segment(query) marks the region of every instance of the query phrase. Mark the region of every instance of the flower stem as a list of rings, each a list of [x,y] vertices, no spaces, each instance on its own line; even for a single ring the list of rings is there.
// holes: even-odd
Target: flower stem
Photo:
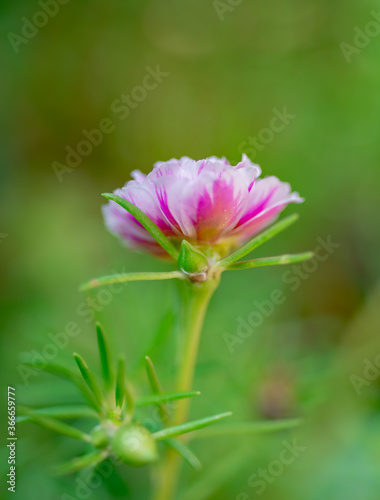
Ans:
[[[208,281],[196,284],[190,283],[186,283],[186,288],[183,295],[184,307],[180,336],[182,336],[183,343],[180,357],[179,370],[176,388],[177,391],[188,391],[192,388],[199,343],[204,320],[209,302],[219,283],[219,276]],[[158,483],[153,494],[153,500],[174,500],[180,471],[181,461],[181,456],[173,449],[169,448],[164,459],[161,470],[159,470]],[[178,402],[176,409],[169,423],[170,426],[182,425],[187,419],[190,407],[190,399],[185,399]]]

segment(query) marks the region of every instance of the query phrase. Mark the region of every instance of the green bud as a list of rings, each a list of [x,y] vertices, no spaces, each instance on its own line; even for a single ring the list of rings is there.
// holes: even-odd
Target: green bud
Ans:
[[[97,426],[92,430],[91,435],[92,442],[95,447],[100,448],[104,448],[106,447],[108,442],[108,438],[106,430],[101,426]]]
[[[206,273],[208,269],[209,265],[208,261],[206,257],[202,252],[197,249],[187,241],[183,239],[182,243],[178,263],[179,267],[184,273],[189,275],[193,277],[198,277],[198,281],[203,281],[207,278]]]
[[[112,438],[111,447],[116,456],[126,464],[135,467],[143,466],[158,461],[158,451],[156,442],[151,433],[143,426],[139,424],[133,423],[131,424],[124,425],[117,430]]]

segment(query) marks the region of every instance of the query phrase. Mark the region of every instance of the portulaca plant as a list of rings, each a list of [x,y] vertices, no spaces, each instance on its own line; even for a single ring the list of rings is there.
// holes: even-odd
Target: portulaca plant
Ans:
[[[147,176],[137,170],[132,173],[133,179],[112,194],[103,194],[110,202],[102,208],[107,228],[130,248],[149,253],[171,262],[176,268],[166,272],[133,272],[94,279],[82,286],[82,291],[118,282],[174,279],[182,281],[181,298],[185,312],[182,319],[183,346],[180,354],[179,370],[171,392],[163,390],[151,358],[146,357],[146,368],[152,394],[136,400],[131,382],[126,380],[123,355],[115,367],[107,347],[107,340],[101,326],[97,324],[97,334],[103,383],[99,383],[90,368],[79,354],[73,354],[79,370],[76,374],[57,365],[47,364],[45,370],[69,379],[79,387],[89,406],[36,409],[22,408],[23,415],[19,421],[33,421],[67,436],[85,441],[86,449],[83,455],[60,467],[58,471],[66,473],[93,468],[111,455],[127,466],[154,466],[152,500],[171,500],[175,499],[182,458],[192,467],[199,468],[200,462],[189,447],[188,436],[231,415],[230,411],[188,422],[191,398],[199,395],[192,387],[202,326],[210,299],[218,286],[224,272],[271,265],[281,265],[298,262],[313,257],[311,252],[245,260],[241,260],[258,247],[295,222],[298,215],[292,215],[274,223],[289,203],[300,203],[304,200],[287,184],[272,176],[261,178],[261,169],[244,155],[241,162],[232,167],[225,159],[213,157],[198,161],[185,157],[155,164],[154,168]],[[218,424],[218,433],[222,436],[233,432],[247,433],[288,428],[298,424],[297,418],[279,421]],[[160,419],[155,429],[149,428],[141,423],[135,409],[150,405],[158,406]],[[91,416],[98,421],[89,433],[76,429],[61,420]],[[168,413],[167,406],[168,401],[175,401],[174,411]]]

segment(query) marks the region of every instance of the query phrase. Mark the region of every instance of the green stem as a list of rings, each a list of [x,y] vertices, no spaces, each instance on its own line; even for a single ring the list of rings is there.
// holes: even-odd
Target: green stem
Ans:
[[[204,320],[209,302],[219,283],[219,276],[206,282],[197,284],[187,283],[185,292],[186,296],[184,303],[183,325],[180,334],[183,338],[183,343],[179,367],[176,390],[179,391],[189,391],[192,387],[199,344],[201,334]],[[168,449],[157,479],[158,483],[153,494],[153,500],[174,500],[180,471],[181,461],[181,457],[173,448]],[[190,399],[185,399],[178,402],[173,416],[168,424],[170,426],[175,426],[183,424],[188,418],[190,406]]]

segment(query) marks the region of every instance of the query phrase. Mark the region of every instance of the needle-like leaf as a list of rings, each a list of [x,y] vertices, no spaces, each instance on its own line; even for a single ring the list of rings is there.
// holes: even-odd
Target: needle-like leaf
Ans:
[[[111,275],[93,279],[88,282],[84,284],[80,287],[80,291],[84,291],[99,287],[108,285],[116,283],[131,282],[136,281],[153,281],[175,279],[186,279],[182,272],[176,271],[172,271],[170,272],[134,272],[115,275]]]
[[[199,432],[195,433],[192,439],[199,439],[212,437],[244,435],[263,433],[279,431],[285,430],[297,427],[302,423],[302,419],[294,418],[290,419],[286,419],[265,421],[257,421],[226,424],[221,425],[214,428],[205,429]]]
[[[123,354],[119,358],[117,372],[116,380],[115,399],[116,405],[120,412],[123,408],[124,398],[127,404],[126,415],[127,419],[130,421],[134,412],[135,404],[134,399],[131,388],[129,386],[125,376],[125,358]]]
[[[265,266],[284,265],[295,263],[310,259],[314,256],[314,252],[304,252],[306,253],[292,254],[287,254],[280,256],[260,258],[246,261],[242,261],[233,263],[227,266],[225,270],[240,270],[245,269]]]
[[[132,420],[133,415],[135,410],[135,400],[132,388],[129,384],[127,379],[126,381],[125,379],[125,390],[126,404],[126,408],[124,420]]]
[[[103,398],[101,390],[97,382],[93,373],[82,357],[78,354],[74,352],[74,357],[83,378],[89,388],[101,406],[103,402]]]
[[[201,463],[194,453],[193,453],[189,447],[182,442],[178,440],[174,439],[168,439],[164,441],[165,445],[173,449],[179,453],[190,466],[199,471],[202,467]]]
[[[140,398],[136,401],[136,407],[142,407],[150,405],[158,405],[166,402],[183,399],[189,398],[200,395],[200,392],[196,391],[191,391],[187,392],[178,392],[164,393],[153,395],[144,396]]]
[[[145,356],[145,363],[147,374],[151,387],[152,391],[154,395],[158,395],[163,393],[163,389],[161,384],[158,378],[157,373],[154,366],[152,361],[149,356]],[[157,403],[161,418],[162,421],[165,421],[167,418],[167,412],[164,404],[160,402],[161,403]]]
[[[56,419],[39,415],[28,409],[23,407],[19,407],[19,411],[23,413],[36,423],[46,428],[54,431],[61,434],[69,437],[87,442],[91,442],[91,437],[87,434]]]
[[[157,440],[159,440],[171,438],[187,433],[200,429],[232,415],[231,411],[213,416],[179,425],[174,427],[168,428],[155,432],[152,436]]]
[[[33,409],[33,414],[45,417],[58,418],[66,419],[89,418],[97,418],[97,413],[92,409],[86,406],[80,405],[67,405],[63,406],[60,406],[44,408]],[[27,416],[20,416],[16,418],[18,423],[31,421],[31,417]]]
[[[42,366],[38,363],[34,362],[24,362],[25,365],[35,368],[60,377],[66,380],[73,382],[78,388],[90,406],[91,405],[100,415],[102,412],[102,408],[101,406],[93,394],[77,375],[67,368],[50,362]]]
[[[290,216],[283,219],[277,223],[267,229],[255,237],[236,251],[224,259],[220,261],[217,265],[218,267],[225,268],[234,262],[238,260],[246,255],[279,233],[287,228],[295,222],[299,218],[298,214],[294,214]]]
[[[115,398],[116,406],[121,410],[123,405],[125,394],[125,359],[123,355],[121,355],[118,362],[116,381]]]
[[[108,392],[111,388],[113,383],[113,374],[112,365],[110,359],[109,351],[106,338],[103,330],[99,322],[96,325],[97,333],[97,337],[100,357],[103,377],[105,388]]]
[[[101,195],[107,199],[108,199],[117,203],[126,210],[140,222],[144,227],[151,235],[166,251],[175,261],[178,261],[179,252],[172,243],[149,217],[136,206],[125,199],[111,193],[105,193]]]
[[[161,384],[158,378],[157,373],[154,366],[152,361],[149,356],[146,356],[145,358],[147,375],[151,386],[152,392],[155,394],[159,394],[163,392],[163,389]]]
[[[95,451],[87,454],[80,457],[75,458],[71,461],[67,463],[57,466],[54,470],[57,475],[61,475],[70,474],[89,467],[95,467],[100,463],[107,458],[108,452],[104,450],[99,451]]]

